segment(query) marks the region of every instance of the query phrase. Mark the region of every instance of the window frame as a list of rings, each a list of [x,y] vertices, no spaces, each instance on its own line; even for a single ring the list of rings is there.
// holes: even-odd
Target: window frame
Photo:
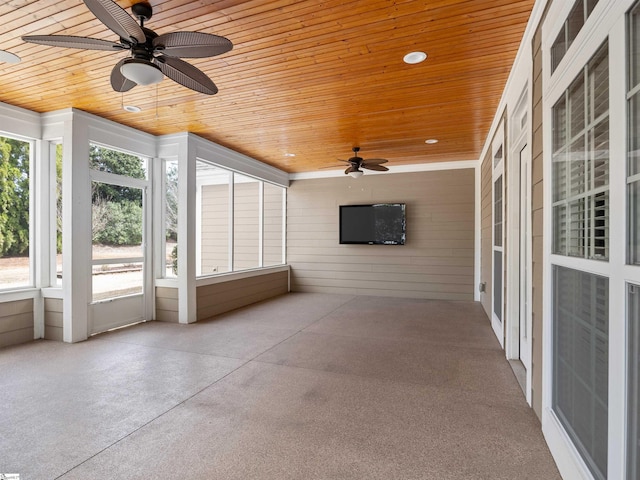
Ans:
[[[43,215],[37,202],[40,198],[39,192],[37,191],[41,181],[37,176],[41,176],[41,171],[36,165],[36,153],[38,149],[36,139],[9,132],[0,131],[1,137],[22,142],[29,144],[29,198],[28,202],[29,206],[29,238],[28,255],[29,261],[28,282],[24,284],[18,284],[6,287],[0,287],[0,295],[31,290],[38,287],[37,269],[40,267],[40,262],[35,259],[36,252],[37,230],[36,225],[38,221]]]
[[[542,25],[543,141],[543,177],[548,180],[552,179],[552,107],[606,39],[609,43],[609,179],[611,222],[609,235],[610,241],[609,262],[552,254],[551,241],[545,241],[543,247],[543,381],[542,422],[543,431],[561,472],[581,475],[584,479],[593,477],[552,411],[552,312],[553,291],[552,286],[552,268],[556,265],[579,270],[609,278],[609,316],[610,320],[609,349],[608,478],[625,478],[626,410],[625,390],[626,386],[626,333],[619,319],[624,318],[625,295],[624,282],[640,278],[639,269],[625,265],[626,233],[626,197],[624,170],[626,163],[626,100],[624,95],[626,78],[626,13],[634,0],[622,0],[618,2],[599,2],[596,6],[563,60],[552,74],[550,67],[550,49],[569,10],[564,2],[552,2]],[[553,201],[551,181],[545,181],[543,186],[545,215],[543,236],[549,240],[553,235],[553,218],[549,214]]]
[[[228,173],[229,202],[228,227],[229,236],[227,245],[228,249],[228,270],[224,272],[206,273],[201,273],[201,224],[202,196],[201,192],[202,186],[197,183],[196,204],[196,279],[200,280],[233,273],[239,273],[263,269],[281,267],[286,265],[286,187],[243,172],[237,171],[213,162],[198,157],[195,162],[201,162]],[[240,268],[235,268],[235,235],[234,231],[235,225],[235,195],[236,175],[249,178],[258,182],[258,221],[256,228],[258,247],[257,253],[258,265],[254,267]],[[264,236],[264,187],[265,183],[282,190],[282,228],[281,263],[264,265],[264,251],[265,247]],[[174,277],[165,277],[170,279]]]

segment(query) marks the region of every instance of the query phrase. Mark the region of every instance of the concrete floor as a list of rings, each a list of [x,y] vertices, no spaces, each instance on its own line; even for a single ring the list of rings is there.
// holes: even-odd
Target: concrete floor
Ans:
[[[304,479],[491,479],[559,479],[558,472],[544,442],[537,419],[528,405],[479,304],[472,303],[310,294],[290,294],[190,326],[152,322],[104,334],[74,345],[43,341],[0,350],[0,473],[20,473],[22,479]]]

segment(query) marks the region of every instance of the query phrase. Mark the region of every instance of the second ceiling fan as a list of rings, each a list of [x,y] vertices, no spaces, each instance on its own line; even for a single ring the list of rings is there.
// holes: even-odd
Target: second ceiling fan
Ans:
[[[130,8],[140,24],[112,0],[83,0],[91,12],[108,28],[120,37],[116,42],[87,37],[60,35],[35,35],[21,37],[27,42],[50,46],[115,52],[126,50],[131,51],[131,56],[119,61],[112,70],[110,78],[112,88],[118,92],[125,92],[137,85],[147,85],[160,82],[166,76],[179,84],[198,92],[211,95],[217,93],[218,89],[212,80],[203,72],[180,58],[202,58],[216,56],[230,51],[233,47],[232,42],[225,37],[199,32],[182,31],[163,34],[159,35],[144,26],[144,22],[152,17],[152,6],[146,2],[136,3]]]
[[[349,167],[345,170],[345,174],[351,175],[352,177],[357,178],[363,175],[361,168],[377,171],[388,171],[389,169],[381,164],[389,162],[388,160],[379,158],[365,160],[357,155],[360,150],[360,147],[353,147],[354,156],[346,160],[339,160],[349,164]]]

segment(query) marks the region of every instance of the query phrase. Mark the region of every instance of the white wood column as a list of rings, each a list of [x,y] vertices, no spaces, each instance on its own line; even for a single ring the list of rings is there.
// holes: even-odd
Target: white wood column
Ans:
[[[80,119],[75,120],[72,112],[64,124],[63,143],[63,270],[63,341],[68,342],[78,342],[88,339],[88,332],[91,274],[91,192],[89,176],[89,150],[88,125]]]

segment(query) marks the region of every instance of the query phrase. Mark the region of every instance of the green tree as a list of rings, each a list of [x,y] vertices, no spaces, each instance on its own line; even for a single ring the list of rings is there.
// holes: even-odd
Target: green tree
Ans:
[[[13,255],[23,255],[28,252],[29,242],[29,143],[0,136],[0,256]]]
[[[142,194],[141,189],[96,182],[92,182],[93,232],[93,243],[113,245],[132,245],[139,244],[142,239]],[[90,166],[94,169],[120,175],[142,179],[146,178],[146,173],[143,167],[143,163],[139,157],[96,146],[90,146]]]
[[[56,253],[62,253],[62,157],[62,144],[57,144],[56,147],[56,228]]]
[[[98,170],[139,179],[144,179],[146,175],[143,165],[139,157],[92,145],[90,148],[90,164],[91,168]],[[138,189],[126,187],[122,187],[105,184],[98,184],[92,191],[92,200],[99,198],[120,203],[125,200],[136,200],[139,195]]]
[[[177,240],[178,206],[178,167],[177,162],[167,162],[166,173],[165,195],[166,209],[165,213],[166,229],[166,239]]]

